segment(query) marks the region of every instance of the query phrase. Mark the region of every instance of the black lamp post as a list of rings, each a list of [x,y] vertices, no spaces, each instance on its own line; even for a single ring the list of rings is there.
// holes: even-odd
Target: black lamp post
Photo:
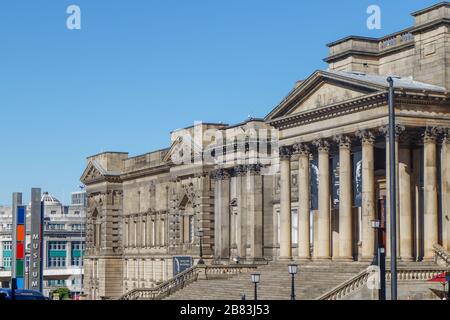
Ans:
[[[198,262],[199,265],[203,265],[205,264],[203,258],[202,240],[202,239],[204,235],[204,231],[200,229],[197,234],[199,238],[200,244],[200,258]]]
[[[372,220],[371,225],[375,232],[376,259],[377,266],[379,267],[380,273],[380,283],[379,296],[379,300],[386,300],[386,276],[385,253],[385,249],[382,240],[382,233],[383,229],[382,224],[380,220]]]
[[[260,281],[260,275],[259,273],[255,273],[251,275],[251,279],[254,285],[254,300],[257,301],[257,288],[258,284]]]
[[[390,173],[389,171],[390,183],[389,185],[390,189],[390,230],[391,266],[391,300],[397,300],[397,228],[396,224],[397,222],[397,190],[396,188],[397,184],[396,173],[397,171],[395,166],[396,162],[395,145],[396,124],[394,100],[394,81],[392,77],[388,77],[387,81],[389,84],[388,107],[389,113],[389,155]]]
[[[292,301],[296,300],[295,289],[295,275],[297,274],[298,270],[298,265],[296,264],[292,264],[288,265],[288,270],[292,277],[291,290],[291,299]]]

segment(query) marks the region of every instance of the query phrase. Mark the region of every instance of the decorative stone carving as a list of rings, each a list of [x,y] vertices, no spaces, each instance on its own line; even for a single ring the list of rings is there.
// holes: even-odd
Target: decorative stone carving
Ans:
[[[310,148],[307,144],[303,143],[298,143],[293,145],[293,153],[296,155],[309,155],[310,153]]]
[[[247,171],[252,175],[259,175],[261,173],[262,165],[260,164],[254,164],[246,166]]]
[[[284,147],[280,147],[279,152],[279,154],[280,160],[289,160],[292,154],[292,152],[291,148],[287,146],[282,146]]]
[[[228,171],[225,169],[219,169],[211,172],[211,178],[214,180],[225,180],[229,179],[230,175]]]
[[[426,127],[422,135],[424,143],[431,142],[431,143],[435,143],[436,142],[440,132],[438,128],[436,127]]]
[[[247,167],[245,165],[241,165],[232,169],[232,175],[235,177],[245,176],[247,173]]]
[[[405,126],[399,124],[395,126],[395,138],[398,139],[402,133],[404,133],[406,129]],[[384,126],[379,129],[379,132],[386,137],[387,140],[389,137],[389,126],[387,125],[388,126]]]
[[[338,135],[334,137],[334,141],[338,144],[340,148],[343,148],[350,149],[351,147],[352,140],[351,137],[343,135]]]
[[[364,144],[368,144],[373,145],[375,142],[375,134],[370,130],[360,130],[358,131],[357,131],[356,135],[360,140],[361,138],[361,142],[364,146]]]
[[[318,139],[314,141],[313,144],[317,149],[319,153],[326,152],[324,153],[328,153],[330,150],[330,144],[328,140],[324,139]]]

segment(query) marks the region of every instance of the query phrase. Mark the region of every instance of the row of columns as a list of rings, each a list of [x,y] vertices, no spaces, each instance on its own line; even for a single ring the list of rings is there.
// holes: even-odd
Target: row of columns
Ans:
[[[263,177],[261,174],[261,166],[257,165],[241,165],[233,168],[216,170],[211,174],[215,184],[214,191],[215,189],[215,257],[220,258],[230,258],[232,253],[232,248],[235,244],[235,254],[242,259],[259,259],[263,257],[263,194],[264,190],[263,183]],[[234,189],[234,195],[231,194]]]
[[[353,260],[352,217],[352,179],[351,138],[347,136],[338,136],[333,139],[339,144],[339,191],[339,243],[331,253],[331,229],[330,212],[331,204],[329,159],[330,145],[329,140],[323,139],[312,142],[317,149],[319,169],[317,239],[314,250],[314,259]],[[300,143],[293,146],[280,147],[280,218],[281,222],[280,249],[280,259],[292,259],[291,218],[291,158],[293,154],[298,162],[299,205],[298,212],[298,259],[310,259],[310,172],[310,150],[308,144]],[[362,185],[361,230],[362,238],[360,260],[372,260],[375,246],[375,233],[371,225],[376,216],[375,161],[374,147],[375,139],[375,131],[363,130],[356,133],[361,142],[362,150]],[[430,259],[434,257],[433,246],[438,243],[438,190],[437,167],[437,141],[439,130],[427,128],[423,133],[424,171],[424,259]],[[413,261],[413,207],[411,169],[411,150],[407,144],[398,146],[398,138],[405,129],[399,126],[396,133],[397,140],[398,196],[399,242],[401,258],[406,261]],[[387,203],[389,203],[390,192],[389,187],[389,146],[386,140],[386,157]],[[387,205],[386,225],[387,237],[387,255],[390,255],[389,241],[390,233],[390,213]],[[449,139],[445,138],[444,143],[448,144]],[[443,177],[447,183],[450,177]]]

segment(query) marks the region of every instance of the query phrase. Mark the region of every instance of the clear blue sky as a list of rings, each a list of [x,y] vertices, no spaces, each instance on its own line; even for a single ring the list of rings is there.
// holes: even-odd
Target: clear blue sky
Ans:
[[[327,67],[321,60],[328,55],[325,44],[351,34],[377,37],[411,26],[414,20],[409,14],[437,1],[385,0],[307,1],[295,0],[158,0],[16,0],[0,2],[0,150],[1,154],[0,177],[0,204],[10,204],[12,191],[23,191],[28,200],[30,187],[39,186],[67,203],[71,191],[76,191],[88,156],[103,151],[126,151],[133,155],[168,146],[170,130],[192,125],[194,121],[237,123],[249,116],[263,117],[288,93],[296,81],[306,77],[315,70]],[[368,30],[366,26],[366,9],[373,3],[382,8],[382,30]],[[82,29],[71,31],[66,28],[66,9],[71,4],[79,5],[82,12]]]

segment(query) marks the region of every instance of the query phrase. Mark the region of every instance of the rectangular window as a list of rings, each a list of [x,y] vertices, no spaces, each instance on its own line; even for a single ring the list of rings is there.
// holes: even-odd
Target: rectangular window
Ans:
[[[64,257],[49,257],[48,260],[48,267],[51,268],[56,268],[65,267],[66,265],[66,258]]]
[[[3,267],[6,269],[10,269],[12,265],[12,258],[10,257],[4,257],[3,260]]]
[[[194,220],[195,222],[194,216],[189,216],[189,243],[193,243],[195,238],[195,234]]]
[[[3,244],[3,250],[12,250],[12,241],[4,241]]]
[[[71,261],[71,265],[74,266],[82,266],[82,261],[83,261],[81,257],[72,257]]]

